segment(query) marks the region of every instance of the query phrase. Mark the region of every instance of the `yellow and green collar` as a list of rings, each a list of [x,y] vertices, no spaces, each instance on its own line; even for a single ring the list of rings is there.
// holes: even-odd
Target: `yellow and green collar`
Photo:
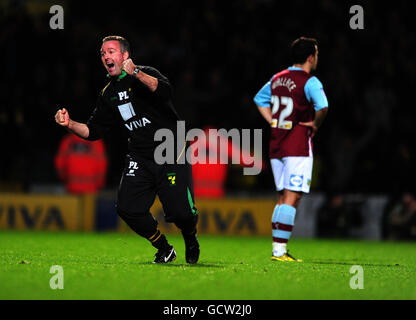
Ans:
[[[121,74],[118,76],[116,80],[119,81],[125,77],[126,75],[127,77],[127,75],[126,71],[122,70]],[[108,78],[112,78],[111,77],[108,73],[107,76]]]

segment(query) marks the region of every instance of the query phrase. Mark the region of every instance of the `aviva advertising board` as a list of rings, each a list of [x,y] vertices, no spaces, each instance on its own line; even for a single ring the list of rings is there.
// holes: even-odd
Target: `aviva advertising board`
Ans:
[[[70,231],[132,231],[118,216],[115,209],[115,199],[109,199],[104,207],[102,200],[93,196],[49,195],[0,194],[0,230],[10,229],[19,230]],[[242,199],[225,198],[221,199],[196,199],[199,218],[197,231],[201,234],[256,235],[270,235],[270,220],[275,204],[274,199]],[[179,231],[174,224],[165,222],[163,208],[157,197],[155,202],[150,211],[158,221],[160,230],[167,233],[175,233]]]
[[[79,197],[75,196],[37,195],[11,194],[0,194],[0,229],[35,230],[68,231],[86,231],[94,229],[94,198],[91,196],[85,196]]]

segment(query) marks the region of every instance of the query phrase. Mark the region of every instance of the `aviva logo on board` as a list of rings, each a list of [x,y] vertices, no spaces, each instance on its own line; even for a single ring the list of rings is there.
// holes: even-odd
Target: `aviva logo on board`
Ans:
[[[47,207],[43,207],[39,206],[34,208],[30,208],[24,205],[16,206],[12,205],[4,206],[0,205],[0,227],[7,229],[50,229],[65,230],[66,226],[61,212],[59,208],[55,206]]]
[[[58,230],[72,231],[93,230],[94,226],[94,198],[87,199],[87,197],[65,196],[36,196],[26,195],[0,194],[0,229],[37,230],[49,230],[60,231]]]

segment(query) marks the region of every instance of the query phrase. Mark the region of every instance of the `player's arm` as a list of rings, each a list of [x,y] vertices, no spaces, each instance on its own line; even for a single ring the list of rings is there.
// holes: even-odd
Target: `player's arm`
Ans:
[[[272,115],[271,108],[269,107],[263,107],[257,106],[258,109],[263,118],[270,124],[272,123]]]
[[[316,128],[317,129],[320,127],[326,117],[328,109],[328,107],[323,108],[315,112],[315,116],[314,119],[313,124]]]
[[[311,77],[305,85],[305,92],[307,99],[313,103],[315,111],[315,116],[313,121],[307,122],[299,122],[300,125],[307,126],[311,128],[312,132],[311,136],[314,136],[326,117],[328,110],[328,101],[323,89],[323,84],[315,77]]]
[[[320,127],[324,120],[327,114],[328,109],[326,106],[326,108],[316,111],[315,114],[314,120],[309,122],[299,122],[300,125],[306,126],[311,128],[312,130],[311,136],[313,137],[316,133],[319,127]]]
[[[148,67],[144,67],[139,70],[135,76],[135,78],[141,82],[147,87],[148,87],[150,91],[154,93],[158,96],[162,98],[169,98],[171,95],[171,87],[169,82],[167,78],[162,75],[155,69]],[[128,59],[123,62],[122,68],[130,75],[134,75],[134,71],[136,66],[131,59]]]
[[[107,108],[104,102],[101,94],[100,94],[93,112],[87,123],[82,123],[75,121],[71,119],[68,112],[65,108],[58,110],[55,116],[55,121],[60,125],[64,127],[69,131],[84,139],[88,140],[93,141],[100,139],[108,130],[115,122],[117,118],[111,111],[111,109]]]
[[[87,125],[82,123],[77,122],[71,119],[69,115],[69,112],[64,108],[58,110],[55,116],[55,121],[60,125],[65,128],[69,131],[73,133],[82,138],[87,139],[89,135],[89,129]]]
[[[272,123],[272,114],[270,106],[271,98],[271,81],[269,81],[261,88],[254,98],[254,101],[260,113],[266,121],[270,124]]]

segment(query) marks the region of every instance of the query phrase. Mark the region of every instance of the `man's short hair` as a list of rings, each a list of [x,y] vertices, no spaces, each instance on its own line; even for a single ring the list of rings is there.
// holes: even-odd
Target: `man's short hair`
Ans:
[[[291,51],[291,55],[292,63],[295,64],[302,64],[306,62],[307,58],[311,55],[315,55],[318,44],[317,40],[313,38],[301,37],[292,42],[290,47]]]
[[[130,49],[130,45],[129,43],[124,37],[115,35],[110,35],[112,36],[105,36],[107,37],[103,38],[102,43],[109,41],[118,41],[120,45],[121,52],[124,53],[126,50],[129,54],[129,57],[131,54]]]

